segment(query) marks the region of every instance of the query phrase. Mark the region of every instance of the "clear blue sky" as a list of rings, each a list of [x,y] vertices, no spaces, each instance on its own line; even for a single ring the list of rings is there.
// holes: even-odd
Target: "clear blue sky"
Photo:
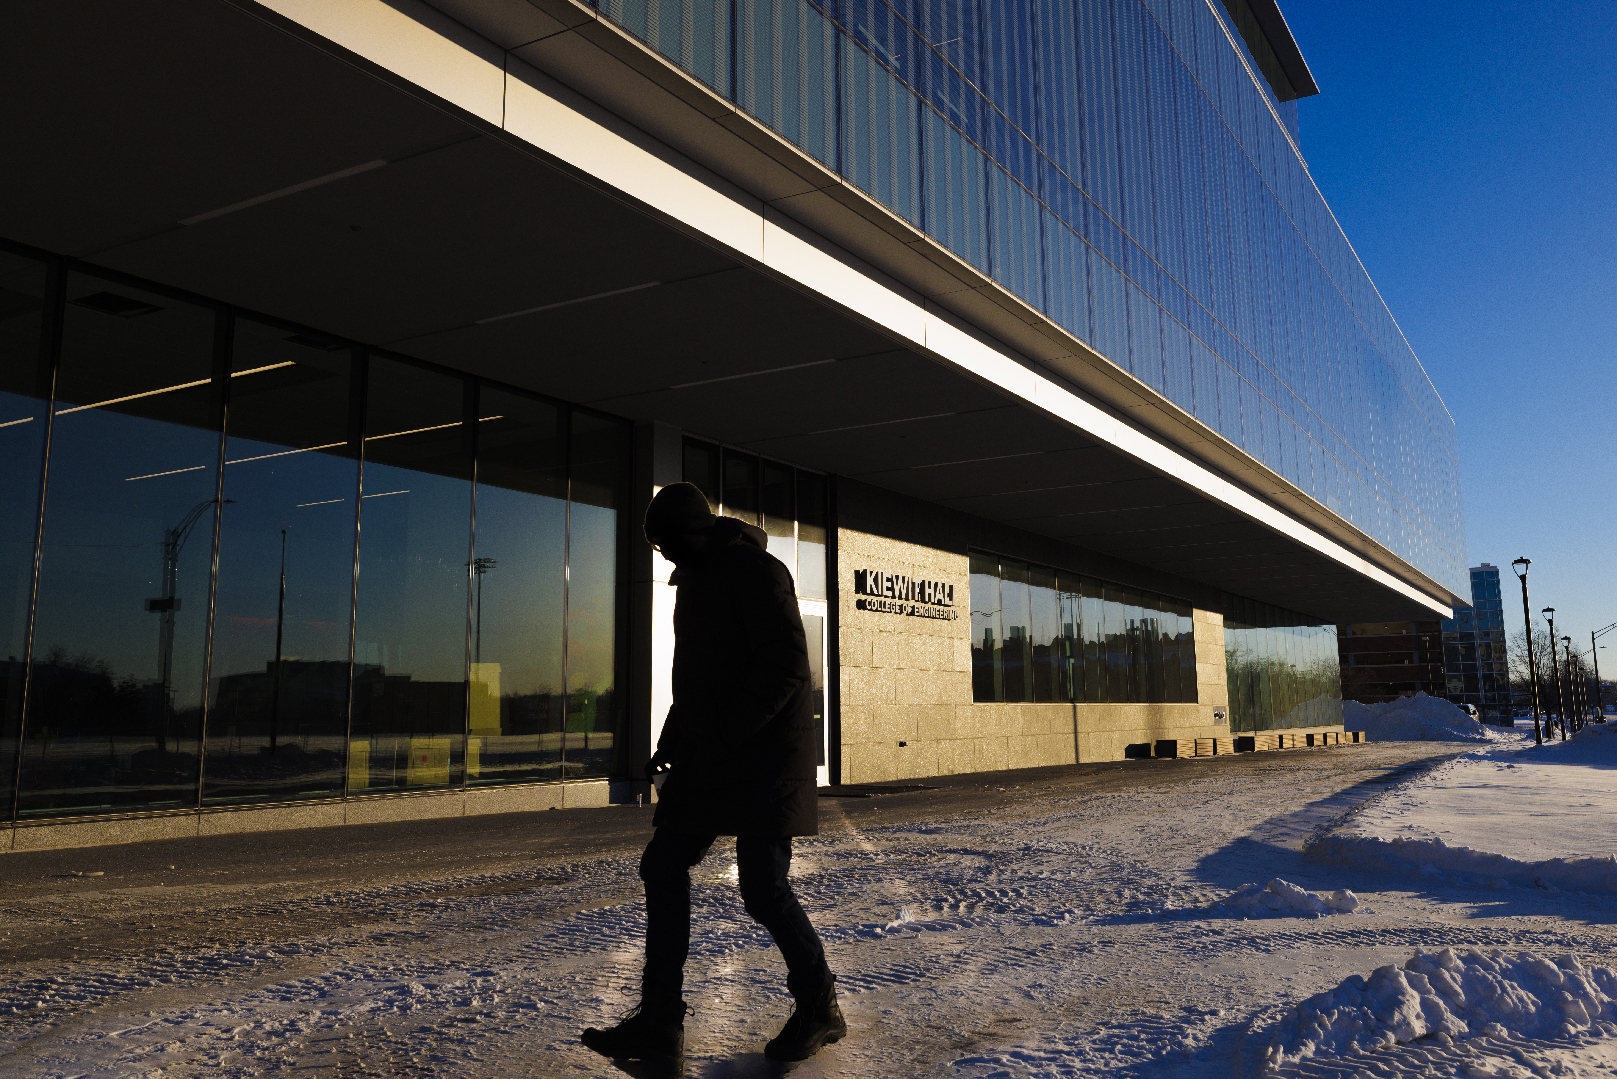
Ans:
[[[1617,420],[1617,4],[1609,0],[1559,0],[1541,5],[1482,0],[1281,0],[1282,8],[1322,92],[1299,103],[1302,146],[1312,174],[1457,422],[1470,565],[1532,557],[1532,608],[1557,607],[1557,629],[1588,645],[1588,632],[1617,621],[1617,481],[1612,436]],[[1616,630],[1603,640],[1602,673],[1617,673]],[[1519,590],[1505,606],[1512,633],[1521,625]]]

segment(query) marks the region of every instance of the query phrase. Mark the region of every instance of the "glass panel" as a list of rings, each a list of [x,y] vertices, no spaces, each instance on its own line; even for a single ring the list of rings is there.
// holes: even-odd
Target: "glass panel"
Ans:
[[[1051,702],[1069,699],[1056,690],[1060,676],[1057,669],[1057,654],[1061,639],[1060,608],[1054,570],[1040,566],[1029,566],[1030,600],[1030,643],[1032,655],[1032,701]]]
[[[1107,673],[1108,668],[1105,607],[1101,583],[1084,577],[1080,582],[1082,616],[1084,681],[1083,698],[1086,702],[1099,703],[1110,700]]]
[[[976,702],[1004,701],[1004,695],[1000,647],[1004,638],[1001,626],[999,565],[996,556],[972,550],[969,555],[973,696]]]
[[[220,439],[218,393],[212,382],[216,316],[209,310],[72,274],[67,290],[43,539],[21,805],[22,816],[195,804]]]
[[[349,791],[444,786],[461,781],[468,691],[471,476],[470,425],[464,421],[464,380],[388,359],[370,359],[361,506],[352,731],[348,778]]]
[[[1103,594],[1103,609],[1106,701],[1116,703],[1130,701],[1130,678],[1127,615],[1122,587],[1105,582],[1102,586]]]
[[[217,803],[341,796],[348,716],[349,662],[358,466],[349,431],[350,354],[346,348],[328,351],[302,343],[286,330],[242,320],[234,328],[227,434],[203,801]]]
[[[1083,655],[1081,581],[1078,577],[1059,571],[1058,578],[1060,638],[1056,661],[1058,673],[1056,693],[1058,701],[1085,701],[1083,678]]]
[[[1177,614],[1171,610],[1168,602],[1158,599],[1156,603],[1158,609],[1153,612],[1156,620],[1153,637],[1155,642],[1157,663],[1152,673],[1153,686],[1157,692],[1157,699],[1163,702],[1172,703],[1180,701],[1178,646],[1177,640],[1178,624]]]
[[[1004,696],[1005,702],[1027,702],[1033,699],[1031,692],[1032,660],[1030,645],[1031,613],[1027,563],[1002,559],[1000,563],[1003,630],[1002,661]]]
[[[1188,703],[1199,702],[1198,677],[1196,662],[1196,650],[1194,636],[1194,610],[1189,605],[1178,604],[1179,620],[1179,653],[1181,677],[1181,701]]]
[[[723,514],[751,523],[758,523],[759,493],[759,462],[756,456],[726,449],[723,454],[724,463],[723,484]]]
[[[712,507],[720,505],[719,452],[717,447],[710,444],[687,439],[683,445],[682,479],[696,486],[703,492]]]
[[[1148,701],[1148,637],[1144,610],[1141,605],[1141,595],[1136,589],[1125,589],[1124,593],[1126,609],[1128,644],[1129,680],[1129,701],[1138,703]]]
[[[606,775],[610,771],[621,705],[617,691],[617,585],[623,513],[628,504],[630,428],[619,422],[574,412],[572,424],[572,448],[567,621],[567,675],[568,697],[564,773],[569,777]]]
[[[797,474],[797,513],[798,517],[797,540],[797,585],[800,599],[827,599],[827,482],[824,476],[800,470]]]
[[[817,731],[817,765],[824,766],[826,762],[824,617],[816,614],[803,614],[803,618],[809,657],[814,718]]]
[[[8,464],[0,473],[0,787],[0,819],[11,818],[24,680],[24,656],[37,533],[43,443],[45,431],[49,372],[40,349],[46,269],[41,264],[0,252],[0,458]]]
[[[466,769],[468,785],[562,777],[566,560],[566,445],[561,411],[554,405],[486,387],[479,394],[478,452],[473,570],[472,653]]]
[[[761,504],[768,551],[784,563],[796,579],[796,530],[793,479],[794,470],[788,466],[764,460],[762,467],[762,491]]]

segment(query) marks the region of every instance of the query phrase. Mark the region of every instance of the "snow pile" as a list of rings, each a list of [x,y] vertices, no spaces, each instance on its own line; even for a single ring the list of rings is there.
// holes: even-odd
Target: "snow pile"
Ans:
[[[1449,701],[1422,693],[1379,704],[1367,705],[1352,701],[1343,701],[1344,729],[1348,731],[1364,731],[1370,741],[1432,741],[1491,742],[1511,738],[1510,734],[1489,728]]]
[[[1617,724],[1610,721],[1598,724],[1591,723],[1575,734],[1564,745],[1556,742],[1557,762],[1564,763],[1573,760],[1577,763],[1594,767],[1617,768]],[[1550,747],[1547,742],[1546,747],[1535,747],[1530,752],[1537,754]],[[1534,756],[1527,756],[1526,760],[1533,761]]]
[[[1478,1037],[1568,1038],[1587,1030],[1617,1034],[1617,973],[1607,967],[1584,967],[1571,955],[1550,960],[1527,951],[1511,956],[1495,950],[1457,952],[1447,949],[1434,954],[1418,950],[1402,969],[1391,965],[1375,970],[1368,979],[1354,974],[1339,986],[1309,999],[1286,1013],[1265,1051],[1271,1072],[1309,1059],[1363,1053],[1429,1037],[1440,1042]]]
[[[1264,912],[1321,914],[1332,913],[1350,913],[1358,907],[1359,901],[1351,891],[1341,888],[1326,898],[1278,878],[1273,878],[1265,885],[1247,883],[1217,904],[1246,913],[1259,914]]]
[[[1522,887],[1583,892],[1593,894],[1617,894],[1617,859],[1610,855],[1550,859],[1528,862],[1460,846],[1448,846],[1439,838],[1396,838],[1389,840],[1359,835],[1331,835],[1320,838],[1307,852],[1311,860],[1384,872],[1416,872],[1435,881],[1497,888]]]
[[[1435,882],[1495,888],[1521,887],[1617,895],[1617,841],[1604,825],[1617,813],[1617,724],[1592,724],[1567,741],[1557,740],[1519,750],[1500,744],[1452,759],[1383,793],[1331,833],[1311,841],[1305,849],[1310,860],[1378,871],[1417,875]]]

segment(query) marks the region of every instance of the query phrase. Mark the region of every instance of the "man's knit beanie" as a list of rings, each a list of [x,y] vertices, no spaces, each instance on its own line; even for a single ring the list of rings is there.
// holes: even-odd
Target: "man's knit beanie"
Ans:
[[[700,531],[712,527],[717,521],[702,490],[688,482],[680,482],[664,486],[651,501],[645,515],[644,528],[648,540]]]

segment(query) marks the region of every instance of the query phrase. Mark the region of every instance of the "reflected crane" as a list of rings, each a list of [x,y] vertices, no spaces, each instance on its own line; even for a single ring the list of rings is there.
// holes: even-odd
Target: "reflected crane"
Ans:
[[[157,735],[157,750],[167,753],[168,733],[173,712],[172,670],[176,614],[181,608],[181,598],[176,594],[179,558],[191,534],[209,507],[219,503],[219,499],[209,499],[197,504],[174,526],[164,531],[161,596],[145,600],[145,611],[160,614],[158,662],[161,682],[161,719]],[[225,505],[234,502],[226,498]]]

